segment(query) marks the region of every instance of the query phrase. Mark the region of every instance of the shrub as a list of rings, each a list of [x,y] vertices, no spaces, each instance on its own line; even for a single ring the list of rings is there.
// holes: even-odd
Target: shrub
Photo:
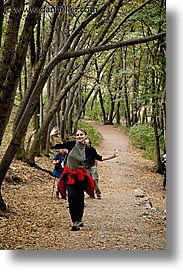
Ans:
[[[138,124],[140,125],[135,125],[129,129],[129,133],[128,134],[133,146],[144,150],[143,154],[143,157],[156,161],[156,144],[154,132],[152,126],[145,124]],[[163,143],[163,139],[161,136],[161,132],[159,133],[160,137],[160,144],[162,154],[163,152],[163,148],[164,144]]]

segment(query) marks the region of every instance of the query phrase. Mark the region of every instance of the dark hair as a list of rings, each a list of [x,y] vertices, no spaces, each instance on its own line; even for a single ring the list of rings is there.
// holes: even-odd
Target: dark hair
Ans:
[[[83,128],[78,128],[76,132],[78,131],[82,131],[85,135],[87,135],[87,131]]]

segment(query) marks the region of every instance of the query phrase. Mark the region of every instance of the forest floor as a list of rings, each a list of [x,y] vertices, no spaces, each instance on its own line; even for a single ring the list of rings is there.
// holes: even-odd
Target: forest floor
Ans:
[[[166,250],[166,191],[162,189],[162,176],[156,173],[155,174],[154,163],[142,157],[142,151],[133,147],[124,133],[119,129],[110,125],[104,125],[93,122],[89,122],[102,134],[102,141],[97,150],[99,154],[106,156],[113,153],[114,148],[119,148],[122,152],[117,158],[103,162],[98,162],[99,181],[102,194],[102,200],[92,199],[85,195],[85,209],[83,221],[85,225],[79,231],[75,232],[71,231],[71,224],[67,201],[55,198],[54,178],[44,172],[31,167],[24,163],[19,161],[13,161],[11,165],[11,169],[21,180],[13,183],[6,181],[3,183],[2,190],[3,197],[10,210],[6,214],[0,213],[0,250],[15,250],[19,249],[24,250]],[[37,164],[50,170],[53,169],[52,158],[41,157],[36,159]]]

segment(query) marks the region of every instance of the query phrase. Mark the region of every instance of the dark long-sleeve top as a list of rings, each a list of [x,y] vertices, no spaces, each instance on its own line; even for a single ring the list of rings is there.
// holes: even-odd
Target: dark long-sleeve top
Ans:
[[[72,170],[76,170],[74,169],[81,168],[81,170],[84,166],[88,166],[89,167],[95,164],[95,160],[102,161],[102,156],[98,154],[95,148],[90,146],[91,147],[88,147],[84,144],[74,141],[68,141],[60,144],[56,144],[53,148],[58,149],[64,149],[64,148],[69,150],[69,153],[67,159],[67,166]]]
[[[56,145],[52,147],[55,149],[68,149],[69,151],[73,148],[76,143],[76,141],[67,141],[65,142],[56,144]]]
[[[98,154],[95,148],[91,146],[90,147],[86,147],[86,155],[87,161],[86,159],[87,165],[87,167],[91,167],[91,166],[95,165],[95,160],[102,161],[102,156]]]

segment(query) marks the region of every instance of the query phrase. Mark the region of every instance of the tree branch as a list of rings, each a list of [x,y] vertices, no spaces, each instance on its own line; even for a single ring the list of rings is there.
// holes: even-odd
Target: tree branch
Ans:
[[[59,55],[56,57],[55,58],[56,63],[59,62],[64,61],[62,60],[69,59],[75,57],[79,57],[88,54],[92,54],[97,52],[106,51],[126,46],[130,46],[140,44],[149,42],[166,36],[166,32],[163,32],[158,34],[146,37],[136,39],[132,40],[122,41],[115,43],[112,44],[99,46],[76,51],[69,51],[61,55]]]

